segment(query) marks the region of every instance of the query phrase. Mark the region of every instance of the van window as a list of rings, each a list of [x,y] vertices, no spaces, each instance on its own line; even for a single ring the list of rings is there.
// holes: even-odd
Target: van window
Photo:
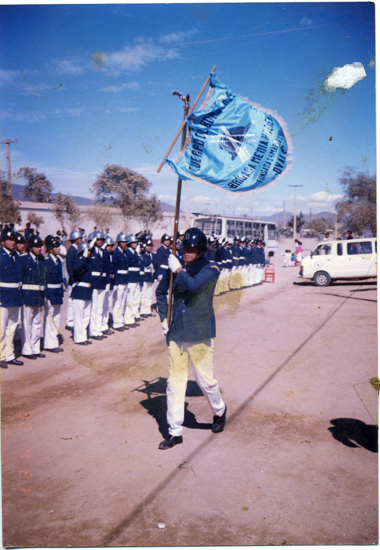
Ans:
[[[368,242],[362,242],[359,244],[360,248],[360,253],[363,254],[372,254],[372,244],[369,240]]]
[[[360,253],[359,244],[360,243],[348,243],[347,246],[347,254],[350,255],[355,255]]]
[[[337,246],[337,255],[339,256],[343,255],[343,247],[342,243],[338,243]]]
[[[331,245],[326,244],[322,244],[318,246],[317,247],[313,252],[313,255],[327,255],[331,254]]]

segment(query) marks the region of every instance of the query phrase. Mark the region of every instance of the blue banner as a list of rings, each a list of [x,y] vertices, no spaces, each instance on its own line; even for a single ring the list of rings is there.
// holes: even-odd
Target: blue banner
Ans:
[[[200,110],[191,114],[187,119],[189,131],[185,145],[178,157],[172,161],[165,159],[182,180],[194,179],[210,184],[219,186],[225,190],[235,192],[263,190],[286,171],[288,164],[288,146],[289,136],[285,137],[284,129],[274,115],[238,96],[216,80],[214,73],[210,73],[211,85],[206,99]]]

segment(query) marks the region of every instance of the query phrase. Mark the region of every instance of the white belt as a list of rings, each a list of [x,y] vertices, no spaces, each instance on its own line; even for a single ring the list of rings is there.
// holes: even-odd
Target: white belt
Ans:
[[[129,271],[140,271],[140,268],[136,267],[131,267],[130,266]]]
[[[42,291],[46,290],[44,285],[37,285],[27,284],[23,284],[22,287],[25,290]]]
[[[16,283],[8,283],[0,282],[0,287],[9,288],[21,288],[22,284],[22,282]]]
[[[91,287],[91,283],[81,282],[77,283],[77,287],[78,286],[89,288]]]
[[[98,272],[91,272],[91,275],[94,276],[99,276],[106,277],[107,275],[106,273]]]
[[[160,268],[168,269],[169,266],[167,265],[162,264],[161,263]]]
[[[117,273],[120,274],[128,274],[128,270],[117,270]]]
[[[62,283],[60,284],[49,284],[48,283],[47,288],[54,289],[58,289],[62,287]]]

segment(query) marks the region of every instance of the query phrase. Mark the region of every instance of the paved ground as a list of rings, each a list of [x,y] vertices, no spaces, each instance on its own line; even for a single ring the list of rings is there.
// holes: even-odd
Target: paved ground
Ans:
[[[368,381],[377,375],[377,332],[376,287],[374,282],[338,283],[322,289],[300,279],[296,268],[281,268],[282,257],[276,254],[276,282],[215,298],[217,325],[215,372],[229,409],[227,428],[221,435],[210,433],[212,416],[191,375],[188,385],[184,443],[164,452],[157,449],[166,429],[165,389],[167,373],[167,352],[157,317],[143,321],[140,328],[116,335],[86,348],[74,345],[64,330],[65,352],[1,371],[2,427],[3,546],[169,546],[198,545],[354,545],[375,544],[378,538],[377,461],[377,393]]]

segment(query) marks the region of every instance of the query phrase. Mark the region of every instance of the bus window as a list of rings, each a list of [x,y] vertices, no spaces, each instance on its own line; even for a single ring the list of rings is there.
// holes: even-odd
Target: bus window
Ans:
[[[252,234],[252,222],[244,222],[245,228],[245,236],[251,236]]]
[[[238,221],[237,219],[236,224],[236,232],[239,236],[244,234],[244,222],[242,221]]]
[[[227,237],[234,237],[236,233],[235,226],[235,220],[227,220]]]

